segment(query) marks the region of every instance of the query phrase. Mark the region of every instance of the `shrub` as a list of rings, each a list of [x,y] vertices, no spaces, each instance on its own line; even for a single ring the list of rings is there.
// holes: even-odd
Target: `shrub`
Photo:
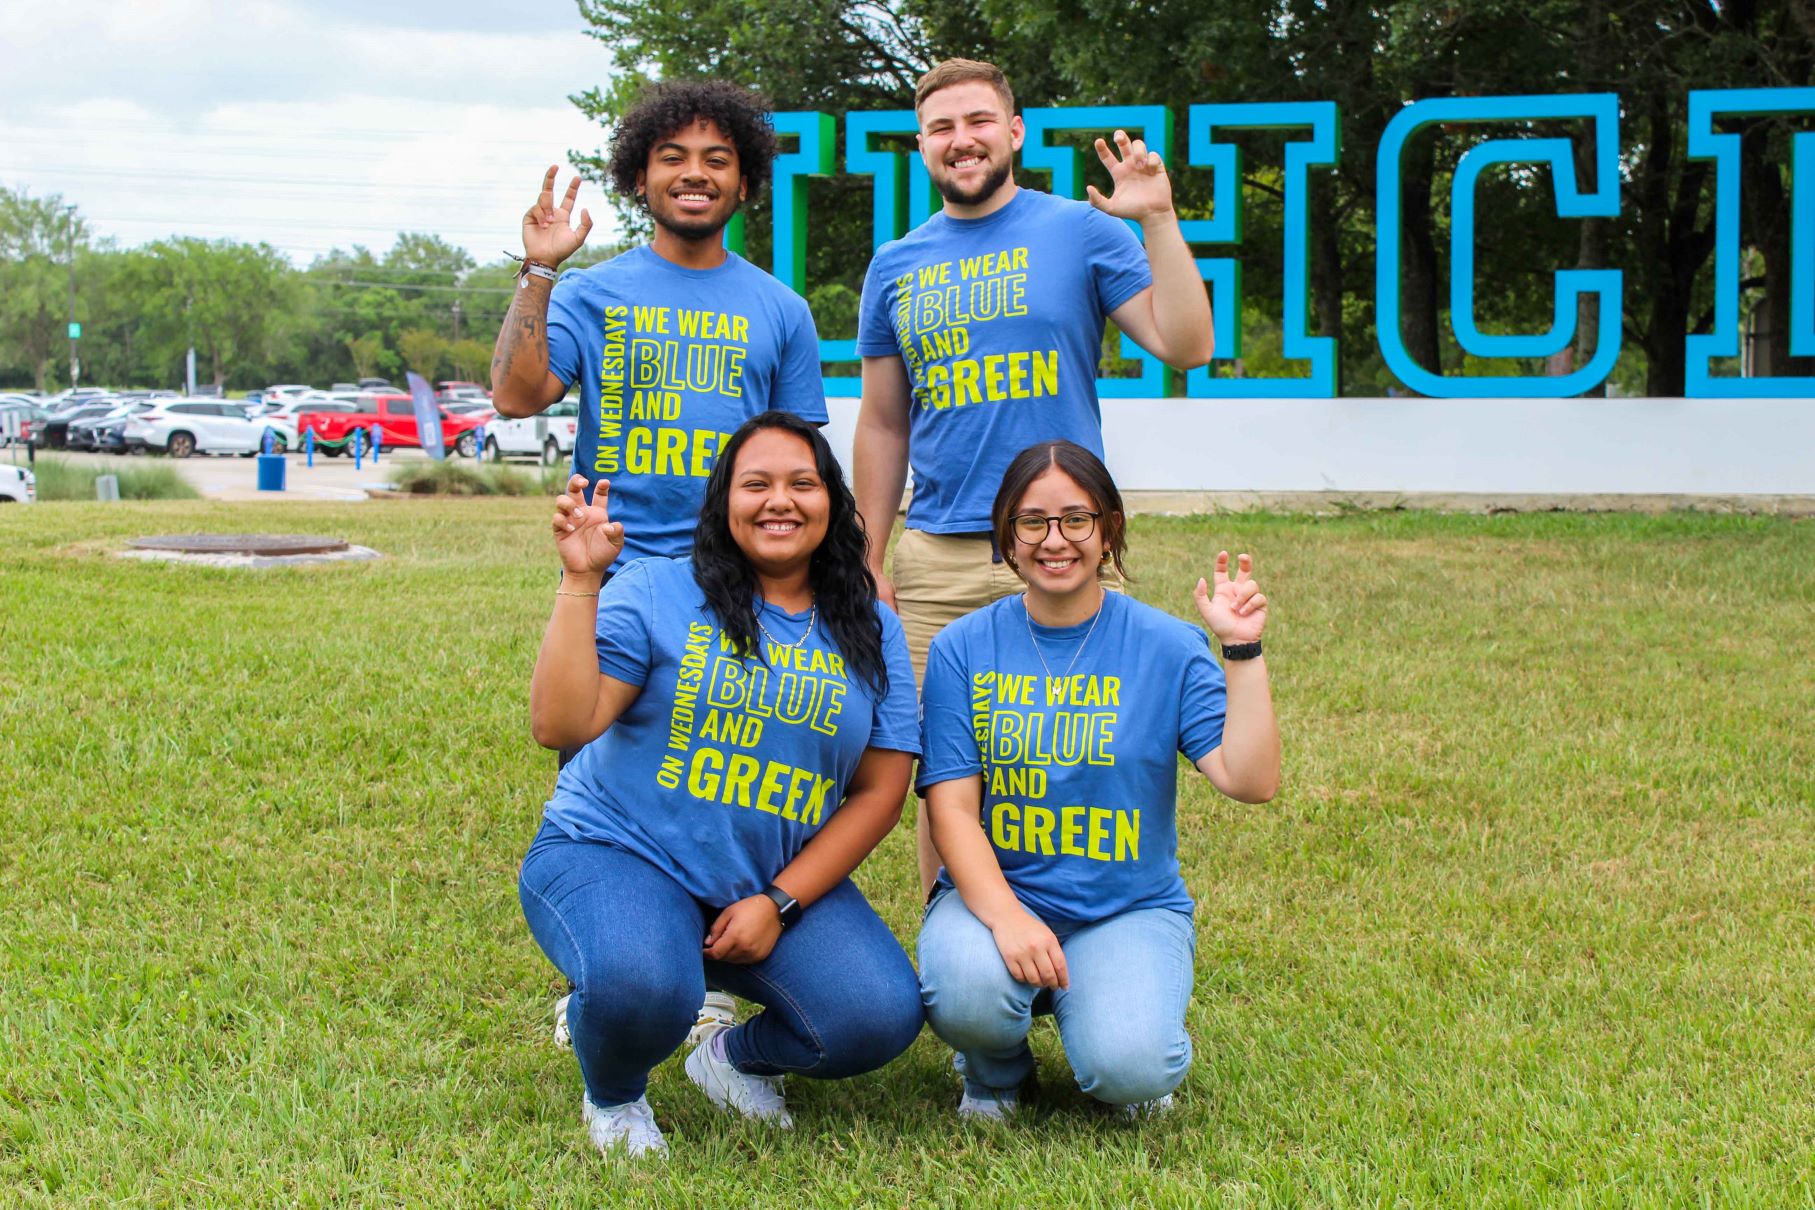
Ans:
[[[103,474],[117,475],[120,496],[124,500],[200,499],[202,494],[186,481],[175,467],[166,463],[123,463],[116,468],[78,462],[56,457],[40,456],[34,464],[39,499],[45,501],[92,501],[96,499],[95,482]]]
[[[510,467],[478,467],[448,459],[442,461],[414,462],[397,466],[390,474],[390,481],[398,490],[409,494],[461,496],[523,496],[537,494],[542,487],[537,479],[525,471]]]

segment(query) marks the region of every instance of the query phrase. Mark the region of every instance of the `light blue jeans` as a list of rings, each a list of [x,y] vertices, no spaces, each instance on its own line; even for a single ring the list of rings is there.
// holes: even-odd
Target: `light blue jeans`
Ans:
[[[972,914],[956,890],[941,890],[928,908],[917,943],[922,994],[931,1030],[959,1053],[959,1067],[972,1094],[1019,1087],[1033,1072],[1034,1060],[1026,1040],[1034,1016],[1049,1011],[1055,1016],[1063,1049],[1081,1090],[1099,1100],[1115,1105],[1137,1104],[1169,1094],[1183,1079],[1193,1054],[1184,1018],[1192,989],[1195,934],[1190,916],[1170,909],[1136,910],[1085,926],[1054,927],[1067,961],[1070,988],[1053,992],[1016,981],[1008,972],[989,929]]]

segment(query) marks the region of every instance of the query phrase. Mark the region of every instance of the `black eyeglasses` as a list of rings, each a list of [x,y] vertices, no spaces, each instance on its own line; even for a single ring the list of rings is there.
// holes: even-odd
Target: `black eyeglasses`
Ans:
[[[1014,535],[1022,542],[1033,545],[1044,541],[1056,522],[1060,535],[1066,540],[1077,542],[1087,539],[1093,534],[1100,513],[1080,510],[1067,513],[1061,516],[1047,516],[1036,514],[1020,514],[1013,517],[1011,522]]]

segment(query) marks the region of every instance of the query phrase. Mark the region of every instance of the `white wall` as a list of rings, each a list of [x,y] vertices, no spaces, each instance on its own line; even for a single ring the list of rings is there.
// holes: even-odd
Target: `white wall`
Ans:
[[[1313,492],[1406,492],[1554,494],[1815,495],[1815,399],[1337,399],[1221,400],[1171,399],[1103,401],[1107,461],[1123,490]],[[833,399],[827,436],[848,470],[857,399]]]

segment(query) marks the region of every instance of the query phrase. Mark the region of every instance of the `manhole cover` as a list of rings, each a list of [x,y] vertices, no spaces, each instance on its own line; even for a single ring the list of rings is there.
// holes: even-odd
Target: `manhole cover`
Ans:
[[[349,544],[341,539],[320,536],[261,534],[212,534],[203,533],[139,538],[129,541],[130,546],[138,550],[193,554],[258,556],[273,557],[337,553],[349,550]]]

